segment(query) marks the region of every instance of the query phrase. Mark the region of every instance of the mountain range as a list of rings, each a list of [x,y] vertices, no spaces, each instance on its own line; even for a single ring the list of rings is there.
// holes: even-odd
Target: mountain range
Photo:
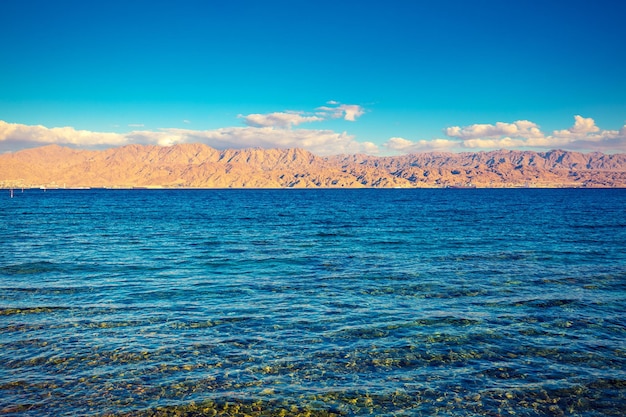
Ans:
[[[119,188],[149,187],[186,188],[283,188],[442,187],[626,187],[626,154],[583,153],[559,150],[543,152],[504,150],[485,152],[447,153],[436,152],[384,157],[379,157],[359,154],[322,157],[301,149],[266,149],[218,150],[202,144],[180,144],[167,147],[151,145],[130,145],[102,150],[82,150],[54,145],[40,147],[0,155],[0,188],[65,187],[96,187]]]

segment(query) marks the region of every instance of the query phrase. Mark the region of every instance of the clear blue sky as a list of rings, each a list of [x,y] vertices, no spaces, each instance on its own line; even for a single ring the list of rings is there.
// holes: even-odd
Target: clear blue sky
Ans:
[[[557,148],[626,152],[626,2],[616,1],[367,1],[134,1],[0,0],[0,122],[0,152],[49,143],[104,147],[130,143],[204,142],[216,147],[300,146],[322,154],[357,151],[388,154],[436,149],[458,151],[504,148],[535,149]]]

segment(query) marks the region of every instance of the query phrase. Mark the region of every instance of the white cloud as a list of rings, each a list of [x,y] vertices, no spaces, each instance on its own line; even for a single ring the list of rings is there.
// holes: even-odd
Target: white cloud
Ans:
[[[503,137],[505,138],[493,139],[470,139],[463,142],[462,144],[465,148],[478,149],[508,149],[525,146],[524,140],[517,139],[513,139],[509,137]]]
[[[575,115],[575,124],[567,130],[553,131],[553,136],[557,137],[566,138],[583,138],[592,133],[598,132],[600,129],[595,125],[595,121],[591,118],[585,118],[579,115]]]
[[[166,146],[182,143],[203,143],[218,149],[259,147],[266,148],[302,148],[319,155],[331,155],[345,153],[363,153],[374,154],[378,152],[378,147],[370,142],[357,142],[354,137],[345,132],[341,133],[329,130],[293,129],[278,129],[270,127],[231,127],[204,131],[185,129],[166,128],[155,131],[133,131],[125,134],[93,132],[84,130],[78,131],[70,127],[60,128],[47,128],[43,126],[32,126],[6,123],[0,120],[0,142],[11,142],[17,148],[48,144],[72,145],[80,147],[89,147],[116,146],[131,144],[154,144]]]
[[[246,116],[254,125],[206,130],[164,128],[156,130],[136,130],[126,133],[95,132],[68,127],[50,128],[39,125],[25,125],[0,121],[0,150],[14,150],[53,143],[88,148],[97,148],[135,144],[153,144],[168,146],[180,143],[203,143],[218,149],[259,147],[264,148],[302,148],[319,155],[352,154],[356,153],[379,154],[379,147],[371,142],[360,142],[350,134],[321,129],[293,129],[297,124],[323,117],[331,117],[329,112],[315,116],[294,112]],[[574,125],[567,129],[557,130],[547,135],[542,132],[537,124],[526,120],[517,121],[512,123],[476,124],[463,127],[456,126],[445,129],[448,138],[412,141],[401,137],[391,137],[380,147],[391,153],[409,153],[435,151],[447,151],[451,152],[499,149],[551,149],[558,148],[583,151],[626,152],[626,124],[620,130],[607,130],[599,128],[593,119],[575,115]]]
[[[319,115],[325,118],[342,118],[348,121],[356,121],[356,119],[364,114],[365,112],[364,108],[358,105],[341,104],[337,102],[333,101],[329,101],[327,104],[335,107],[324,106],[317,108]]]
[[[201,131],[178,129],[163,129],[159,132],[152,132],[163,141],[164,137],[175,138],[176,143],[187,142],[204,143],[217,149],[235,149],[256,147],[267,148],[300,148],[308,150],[318,155],[332,155],[344,153],[378,153],[378,147],[370,142],[357,142],[353,136],[346,133],[338,133],[331,130],[292,129],[277,129],[270,127],[231,127],[213,130]]]
[[[392,137],[382,146],[389,150],[401,153],[411,153],[437,151],[451,151],[459,146],[460,142],[456,140],[443,139],[425,140],[412,141],[399,137]]]
[[[418,140],[412,141],[402,138],[392,137],[383,145],[387,150],[400,153],[449,150],[448,151],[508,149],[550,149],[561,148],[581,151],[626,152],[626,125],[619,130],[606,130],[600,129],[592,118],[587,118],[577,115],[573,126],[567,129],[554,131],[551,135],[547,135],[542,132],[537,124],[527,120],[522,120],[511,123],[499,122],[492,124],[475,124],[463,127],[455,126],[444,129],[445,134],[453,139]]]
[[[464,140],[483,138],[494,138],[503,136],[518,137],[539,137],[543,136],[538,125],[526,120],[522,120],[512,123],[508,123],[498,122],[494,125],[488,124],[475,124],[461,128],[456,126],[443,129],[447,136],[454,137]]]
[[[296,112],[275,112],[268,114],[251,114],[246,116],[240,115],[238,116],[244,119],[244,123],[249,126],[256,127],[268,127],[291,128],[292,126],[296,126],[302,123],[321,121],[324,119],[317,116],[303,116],[302,113]]]
[[[354,121],[365,113],[363,107],[356,105],[342,104],[335,101],[329,101],[327,106],[318,107],[315,114],[298,111],[294,111],[276,112],[264,114],[259,114],[239,115],[238,117],[243,119],[245,125],[253,127],[272,127],[285,129],[289,129],[302,123],[319,122],[329,119],[335,119],[342,118],[347,121]]]
[[[350,121],[356,121],[356,119],[365,113],[362,107],[357,105],[342,105],[338,107],[344,114],[344,119]]]
[[[462,140],[462,147],[476,149],[489,149],[504,148],[508,149],[521,148],[542,148],[546,149],[565,148],[572,150],[589,151],[597,150],[617,152],[626,152],[626,128],[622,128],[621,131],[600,129],[592,118],[585,118],[576,114],[574,125],[568,129],[556,130],[550,135],[545,135],[536,124],[528,121],[519,121],[509,124],[500,122],[493,125],[473,125],[466,127],[453,127],[445,130],[448,135]]]
[[[135,130],[128,133],[107,133],[84,131],[78,131],[70,127],[58,128],[12,124],[0,121],[0,143],[10,144],[9,148],[13,149],[52,143],[88,147],[118,146],[128,144],[153,144],[168,146],[180,143],[203,143],[219,149],[256,147],[271,148],[303,148],[319,155],[328,155],[346,153],[363,153],[374,154],[378,153],[378,146],[371,142],[357,142],[354,137],[345,132],[339,133],[331,130],[293,129],[303,123],[317,122],[338,117],[353,121],[365,112],[359,105],[345,105],[331,100],[322,112],[308,113],[300,111],[290,111],[261,114],[238,115],[244,121],[245,127],[229,127],[213,130],[202,131],[186,129],[165,128],[156,130]],[[142,128],[144,124],[129,124],[130,127]]]
[[[77,130],[71,127],[49,128],[39,125],[32,126],[5,122],[0,120],[0,141],[22,142],[44,144],[62,144],[84,146],[93,146],[104,145],[115,146],[124,145],[129,143],[125,135],[114,133],[93,132],[84,130]]]
[[[362,153],[370,155],[375,155],[379,153],[379,147],[375,143],[367,141],[368,142],[362,142],[358,143],[358,148],[360,149],[356,152],[341,152],[344,153]]]

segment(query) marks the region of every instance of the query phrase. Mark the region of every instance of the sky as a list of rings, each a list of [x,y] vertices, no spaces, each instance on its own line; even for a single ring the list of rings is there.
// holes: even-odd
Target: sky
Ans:
[[[626,2],[610,0],[580,1],[409,0],[361,1],[136,0],[0,0],[0,153],[55,143],[78,148],[97,149],[133,144],[205,143],[215,148],[303,148],[320,155],[363,153],[380,156],[432,151],[469,152],[499,149],[540,150],[562,149],[586,152],[626,153]]]

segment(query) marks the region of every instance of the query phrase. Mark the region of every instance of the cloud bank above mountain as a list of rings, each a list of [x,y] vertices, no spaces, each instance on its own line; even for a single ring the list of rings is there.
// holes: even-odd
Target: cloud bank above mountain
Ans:
[[[475,124],[463,127],[458,126],[448,127],[443,131],[449,138],[413,141],[398,137],[390,138],[383,146],[389,150],[402,153],[407,153],[429,151],[460,151],[507,149],[552,149],[559,148],[582,151],[626,152],[626,124],[619,130],[607,130],[599,128],[593,119],[576,115],[574,125],[567,129],[553,131],[552,134],[545,134],[536,123],[526,120],[516,121],[512,123],[498,122],[494,124]]]
[[[206,130],[199,130],[163,127],[155,130],[139,129],[124,133],[100,132],[76,129],[72,127],[51,127],[10,123],[0,120],[0,151],[11,151],[48,144],[70,145],[79,148],[103,148],[134,144],[154,144],[164,146],[185,143],[202,143],[218,149],[268,148],[302,148],[319,155],[330,155],[362,153],[371,155],[386,154],[402,154],[435,151],[455,152],[504,149],[526,149],[535,150],[560,148],[569,150],[617,153],[626,152],[626,125],[619,130],[606,130],[596,125],[594,119],[576,115],[572,127],[547,133],[543,132],[538,124],[528,120],[446,127],[442,131],[446,137],[414,140],[396,136],[381,140],[378,145],[371,141],[360,141],[355,135],[330,129],[303,128],[303,125],[318,123],[337,119],[353,123],[366,113],[366,109],[359,105],[331,101],[311,111],[291,110],[267,113],[256,113],[238,116],[245,126],[235,126]],[[143,124],[134,124],[130,127],[142,128]]]

